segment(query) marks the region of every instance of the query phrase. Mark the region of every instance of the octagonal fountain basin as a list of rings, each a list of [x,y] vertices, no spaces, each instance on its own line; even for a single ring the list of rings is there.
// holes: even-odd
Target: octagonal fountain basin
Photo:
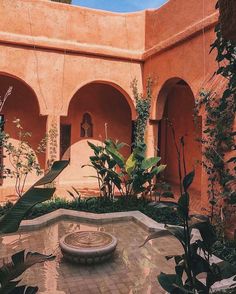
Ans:
[[[59,244],[64,258],[72,262],[80,264],[95,264],[100,263],[111,258],[116,248],[117,244],[117,238],[110,234],[105,232],[95,231],[80,231],[72,233],[66,235],[61,238]]]

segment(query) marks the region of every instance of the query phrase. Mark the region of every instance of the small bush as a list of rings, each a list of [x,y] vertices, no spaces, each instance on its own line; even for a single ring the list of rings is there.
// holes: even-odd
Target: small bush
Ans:
[[[146,199],[132,196],[133,197],[119,197],[112,200],[108,198],[100,197],[92,197],[85,199],[77,199],[72,201],[68,201],[60,198],[55,198],[52,200],[36,205],[26,217],[26,219],[32,219],[51,212],[61,208],[65,209],[69,209],[77,211],[82,211],[96,213],[108,213],[112,212],[133,211],[137,210],[143,213],[151,218],[156,221],[161,223],[172,224],[181,224],[178,214],[174,211],[168,208],[163,208],[162,210],[158,210],[154,207],[149,205],[150,202]],[[13,206],[10,202],[5,205],[0,207],[0,215],[4,214]]]
[[[224,242],[220,241],[217,241],[213,246],[213,254],[217,256],[222,259],[227,261],[233,265],[236,266],[236,241],[231,241],[229,240]]]

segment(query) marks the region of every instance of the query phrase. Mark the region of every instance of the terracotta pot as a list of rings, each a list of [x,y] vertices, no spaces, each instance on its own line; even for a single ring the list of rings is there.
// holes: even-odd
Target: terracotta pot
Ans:
[[[219,0],[219,4],[220,16],[219,20],[220,20],[222,31],[223,37],[228,40],[231,40],[236,41],[236,1],[234,0]]]

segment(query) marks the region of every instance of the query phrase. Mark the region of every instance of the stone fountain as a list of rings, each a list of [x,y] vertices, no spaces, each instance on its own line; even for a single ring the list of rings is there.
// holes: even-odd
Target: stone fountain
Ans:
[[[70,233],[66,235],[61,238],[59,244],[64,258],[72,262],[80,264],[93,264],[102,262],[112,257],[117,245],[117,239],[112,235],[108,233],[103,232],[91,231],[77,231],[79,232]]]

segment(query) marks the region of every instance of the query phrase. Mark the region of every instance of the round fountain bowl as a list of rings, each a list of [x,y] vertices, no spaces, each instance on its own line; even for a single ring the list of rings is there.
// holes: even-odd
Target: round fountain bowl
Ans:
[[[112,257],[117,245],[117,239],[112,235],[108,233],[103,232],[83,231],[80,231],[72,233],[66,235],[61,238],[59,243],[63,256],[69,261],[81,264],[93,264],[102,262]]]

